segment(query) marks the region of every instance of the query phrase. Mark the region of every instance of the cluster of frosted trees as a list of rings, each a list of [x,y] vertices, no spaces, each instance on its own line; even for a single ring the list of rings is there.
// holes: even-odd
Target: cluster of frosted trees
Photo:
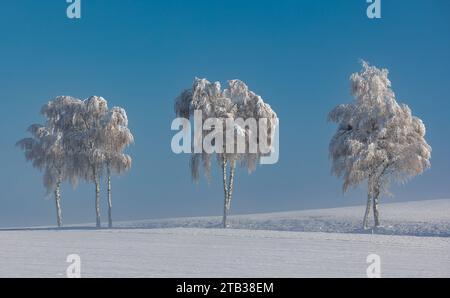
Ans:
[[[57,213],[57,226],[62,227],[61,202],[61,184],[67,180],[75,186],[80,179],[95,185],[95,200],[96,222],[97,227],[101,227],[100,214],[100,182],[102,177],[106,176],[108,192],[109,227],[112,227],[111,175],[114,173],[119,174],[130,169],[132,160],[130,156],[124,153],[125,148],[133,142],[133,136],[128,128],[128,119],[124,109],[117,107],[108,110],[107,102],[104,98],[95,96],[82,100],[66,96],[62,96],[54,99],[42,107],[41,113],[46,119],[45,124],[34,124],[29,127],[30,138],[23,139],[16,144],[24,151],[26,159],[32,163],[34,167],[42,171],[44,177],[43,181],[48,194],[54,193]]]
[[[351,91],[355,99],[352,103],[339,105],[330,112],[328,119],[338,124],[338,130],[331,140],[329,149],[332,162],[332,173],[344,180],[343,192],[367,182],[368,192],[367,206],[363,222],[364,229],[368,228],[368,219],[373,205],[374,223],[375,227],[380,226],[379,203],[381,193],[389,194],[388,189],[391,182],[404,182],[413,177],[420,174],[430,167],[431,148],[425,140],[425,126],[419,118],[412,116],[410,108],[406,105],[397,103],[388,78],[388,71],[374,67],[363,61],[362,71],[351,76]],[[211,83],[204,79],[196,79],[192,88],[185,91],[175,100],[175,111],[178,117],[192,118],[194,111],[202,111],[203,119],[214,118],[253,118],[258,119],[267,118],[269,123],[268,142],[272,147],[273,128],[277,125],[277,117],[274,111],[257,95],[248,89],[244,83],[238,80],[230,81],[227,89],[222,90],[219,82]],[[262,155],[245,153],[243,154],[216,154],[216,158],[223,171],[224,203],[223,226],[227,228],[227,217],[231,204],[235,170],[237,163],[246,167],[250,172],[254,171]],[[204,151],[200,153],[193,153],[191,160],[191,169],[193,180],[199,180],[199,166],[203,167],[209,180],[211,164],[211,154]],[[246,126],[234,127],[235,135],[242,133],[247,137],[258,133]],[[203,130],[204,135],[210,134],[212,130]],[[225,138],[222,146],[226,146]],[[258,143],[263,140],[257,139]]]
[[[366,182],[368,191],[367,206],[363,222],[364,229],[368,227],[369,216],[372,207],[375,227],[380,225],[379,207],[380,195],[387,194],[391,182],[404,182],[430,168],[431,150],[425,139],[426,130],[422,120],[413,116],[408,106],[397,102],[385,69],[380,70],[363,61],[361,72],[351,75],[351,92],[355,99],[352,103],[337,106],[329,113],[328,120],[338,124],[338,128],[330,143],[329,150],[332,163],[332,173],[344,180],[343,191],[347,191]],[[97,227],[100,227],[100,178],[106,174],[108,187],[109,224],[112,228],[111,204],[111,173],[123,173],[131,168],[131,158],[123,152],[133,141],[125,111],[116,107],[109,110],[105,99],[94,96],[84,101],[70,97],[58,97],[43,107],[42,114],[48,119],[44,125],[33,125],[28,129],[32,136],[17,143],[24,151],[27,159],[37,168],[44,172],[44,185],[49,193],[54,192],[57,209],[58,226],[62,226],[60,186],[66,180],[75,185],[80,178],[95,185],[95,204]],[[175,115],[188,120],[201,113],[202,138],[210,138],[217,131],[222,132],[221,139],[214,137],[215,146],[223,146],[223,150],[211,153],[202,146],[202,151],[193,150],[190,163],[192,179],[198,182],[200,168],[204,169],[206,177],[210,178],[212,162],[214,156],[222,170],[224,196],[223,227],[228,227],[227,218],[230,209],[233,194],[236,166],[244,166],[250,174],[267,153],[259,150],[262,144],[271,151],[274,145],[274,137],[278,122],[277,115],[262,98],[250,90],[244,82],[237,80],[230,81],[224,90],[218,82],[212,83],[204,79],[195,79],[193,86],[179,95],[175,102]],[[261,126],[250,126],[247,119],[266,120],[265,133],[261,135]],[[226,120],[213,125],[205,125],[210,118],[233,120],[233,127],[228,127]],[[239,140],[245,142],[245,151],[238,150]],[[251,151],[251,143],[257,147],[258,151]],[[231,142],[234,150],[228,150]]]

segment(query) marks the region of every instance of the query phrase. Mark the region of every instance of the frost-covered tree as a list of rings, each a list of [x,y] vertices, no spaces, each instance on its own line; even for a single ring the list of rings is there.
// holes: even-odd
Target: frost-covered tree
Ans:
[[[100,193],[100,179],[104,173],[104,169],[106,157],[102,142],[103,141],[102,134],[104,131],[103,121],[108,113],[108,109],[107,102],[103,97],[93,96],[83,101],[81,105],[72,109],[69,123],[65,130],[66,141],[69,146],[71,154],[72,165],[78,176],[95,185],[95,200],[96,226],[101,228],[101,221],[100,212],[101,208]]]
[[[70,165],[70,157],[64,145],[64,130],[59,124],[63,122],[70,110],[70,107],[80,102],[77,99],[63,96],[56,98],[45,105],[41,110],[41,114],[46,117],[46,121],[45,125],[35,124],[31,125],[28,130],[33,137],[23,139],[16,144],[24,151],[26,159],[32,162],[34,167],[44,172],[44,177],[43,181],[47,194],[54,193],[56,206],[58,227],[62,227],[61,193],[60,189],[63,181],[70,180],[74,185],[76,182],[76,175]]]
[[[413,116],[409,107],[404,104],[398,104],[388,78],[388,70],[384,69],[381,70],[363,61],[361,72],[353,74],[351,78],[351,91],[355,99],[352,103],[340,105],[333,109],[328,116],[329,120],[338,124],[338,130],[331,140],[329,149],[332,162],[332,173],[338,177],[342,177],[344,181],[343,187],[344,193],[366,181],[368,185],[368,191],[367,206],[363,223],[364,228],[368,228],[368,218],[373,203],[374,223],[376,227],[380,226],[379,207],[380,194],[387,193],[389,186],[392,182],[404,182],[413,177],[420,174],[430,167],[431,149],[425,139],[426,130],[423,122],[418,118]]]
[[[242,81],[236,80],[229,81],[229,87],[223,91],[219,82],[211,83],[205,79],[196,79],[192,88],[184,91],[175,101],[175,111],[177,116],[191,120],[197,110],[202,115],[202,139],[210,139],[215,146],[223,146],[221,152],[214,152],[222,170],[224,194],[224,203],[223,226],[227,228],[227,218],[231,205],[234,186],[235,170],[238,163],[247,168],[250,173],[254,171],[261,157],[268,153],[259,150],[261,144],[271,148],[273,132],[277,121],[276,113],[264,102],[261,97],[252,92]],[[206,177],[210,180],[211,172],[211,158],[214,153],[209,152],[202,147],[202,153],[195,152],[195,147],[191,159],[191,174],[195,182],[199,180],[199,167],[203,166]],[[257,124],[260,119],[266,119],[267,132],[262,139],[258,133],[258,125],[254,126],[249,125],[246,121],[253,119]],[[238,150],[239,138],[244,140],[245,151]],[[208,123],[208,119],[221,119],[222,123]],[[234,125],[227,125],[227,120],[232,120]],[[256,145],[256,150],[252,151],[252,145]],[[234,150],[227,150],[230,146],[234,146]],[[227,137],[230,133],[232,137]]]
[[[128,127],[128,119],[125,109],[118,107],[113,107],[102,120],[101,146],[104,153],[104,159],[107,177],[108,215],[108,222],[109,228],[112,228],[112,207],[111,184],[111,177],[112,173],[120,174],[131,169],[132,159],[129,155],[123,153],[126,147],[127,147],[134,142],[134,138]]]
[[[125,110],[116,106],[109,111],[107,102],[103,97],[93,96],[86,100],[78,107],[73,107],[70,123],[66,128],[67,143],[70,143],[70,151],[72,155],[73,167],[78,176],[95,185],[95,201],[96,223],[97,227],[101,227],[101,221],[100,212],[101,208],[100,189],[100,179],[106,171],[107,179],[108,201],[108,225],[112,228],[112,208],[111,185],[111,177],[112,173],[121,174],[131,168],[131,157],[123,153],[126,147],[133,142],[133,136],[128,128],[128,119]]]

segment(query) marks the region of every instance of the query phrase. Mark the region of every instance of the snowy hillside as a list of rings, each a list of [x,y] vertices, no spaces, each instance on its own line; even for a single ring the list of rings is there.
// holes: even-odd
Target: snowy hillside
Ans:
[[[450,241],[449,234],[450,216],[450,199],[385,205],[382,211],[382,217],[389,226],[375,232],[416,235],[410,236],[360,234],[362,208],[358,207],[232,217],[231,222],[236,229],[216,229],[220,222],[220,218],[200,218],[144,221],[132,223],[121,223],[119,228],[111,230],[98,230],[88,227],[72,227],[61,230],[42,228],[0,230],[0,277],[65,277],[68,264],[66,260],[68,255],[77,254],[81,257],[81,277],[230,277],[366,277],[367,259],[368,254],[378,254],[381,259],[381,273],[383,277],[450,277]],[[305,232],[303,231],[325,231],[329,233]],[[424,234],[430,237],[416,237]]]
[[[362,222],[365,206],[288,212],[265,214],[234,216],[230,217],[231,228],[240,229],[265,230],[306,232],[349,233],[371,233],[392,235],[429,236],[450,237],[450,198],[442,200],[435,200],[385,204],[381,204],[381,218],[383,227],[373,231],[362,231]],[[130,223],[120,223],[119,227],[156,228],[177,228],[181,227],[194,228],[216,228],[221,226],[221,217],[204,217],[202,218],[189,218],[139,221]]]
[[[366,277],[367,264],[366,259],[369,254],[376,253],[381,257],[381,269],[382,277],[450,277],[450,239],[394,236],[346,234],[302,233],[265,231],[199,229],[135,229],[131,230],[120,230],[20,231],[0,232],[0,277],[64,277],[68,264],[65,260],[69,254],[78,254],[81,258],[81,277],[176,277],[180,278],[199,277],[237,277]]]

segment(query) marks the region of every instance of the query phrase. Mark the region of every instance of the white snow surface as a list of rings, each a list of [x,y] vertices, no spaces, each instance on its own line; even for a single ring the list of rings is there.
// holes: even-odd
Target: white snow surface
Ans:
[[[312,232],[374,234],[443,237],[450,237],[450,199],[435,200],[380,204],[380,212],[382,227],[372,230],[362,230],[362,223],[365,206],[360,206],[340,208],[285,212],[264,214],[229,216],[230,227],[237,229],[266,230],[304,232]],[[119,227],[150,228],[220,228],[222,217],[200,217],[198,218],[186,218],[136,221],[131,223],[119,223]]]
[[[378,254],[381,258],[381,277],[450,277],[450,252],[449,223],[450,199],[392,204],[386,204],[381,211],[386,227],[369,233],[359,230],[364,207],[356,207],[231,217],[232,229],[225,230],[217,228],[220,222],[219,217],[144,221],[121,223],[113,230],[99,230],[85,226],[69,227],[62,230],[39,228],[0,230],[0,277],[65,277],[68,264],[65,259],[71,254],[81,255],[81,277],[174,277],[181,278],[204,277],[239,278],[250,277],[366,277],[366,259],[369,254]]]

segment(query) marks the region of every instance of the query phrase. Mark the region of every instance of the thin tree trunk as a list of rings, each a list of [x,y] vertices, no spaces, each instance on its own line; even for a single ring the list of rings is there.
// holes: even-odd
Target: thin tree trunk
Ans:
[[[57,215],[57,224],[60,229],[62,226],[62,217],[61,204],[61,200],[60,189],[61,183],[59,179],[56,185],[55,194],[56,211]]]
[[[230,175],[228,191],[227,206],[226,204],[227,210],[227,212],[228,214],[231,207],[231,204],[234,186],[234,179],[236,166],[236,162],[237,161],[233,160],[230,165]]]
[[[108,193],[108,224],[109,228],[111,228],[113,227],[112,218],[112,204],[111,187],[111,178],[109,170],[108,171],[108,179],[107,183]]]
[[[223,159],[222,170],[223,168],[223,177],[224,197],[224,201],[223,220],[223,228],[227,228],[227,220],[228,210],[227,206],[228,202],[228,197],[227,178],[227,161],[225,157]]]
[[[370,188],[368,191],[367,204],[365,213],[363,223],[363,229],[368,229],[368,220],[371,208],[371,203],[372,199],[371,197],[371,193]]]
[[[379,200],[380,192],[378,188],[377,188],[374,193],[373,201],[373,205],[374,219],[375,227],[380,227],[379,210]]]
[[[95,188],[96,196],[95,200],[96,218],[96,227],[99,228],[101,227],[100,208],[100,185],[99,180],[97,176],[95,176]]]

